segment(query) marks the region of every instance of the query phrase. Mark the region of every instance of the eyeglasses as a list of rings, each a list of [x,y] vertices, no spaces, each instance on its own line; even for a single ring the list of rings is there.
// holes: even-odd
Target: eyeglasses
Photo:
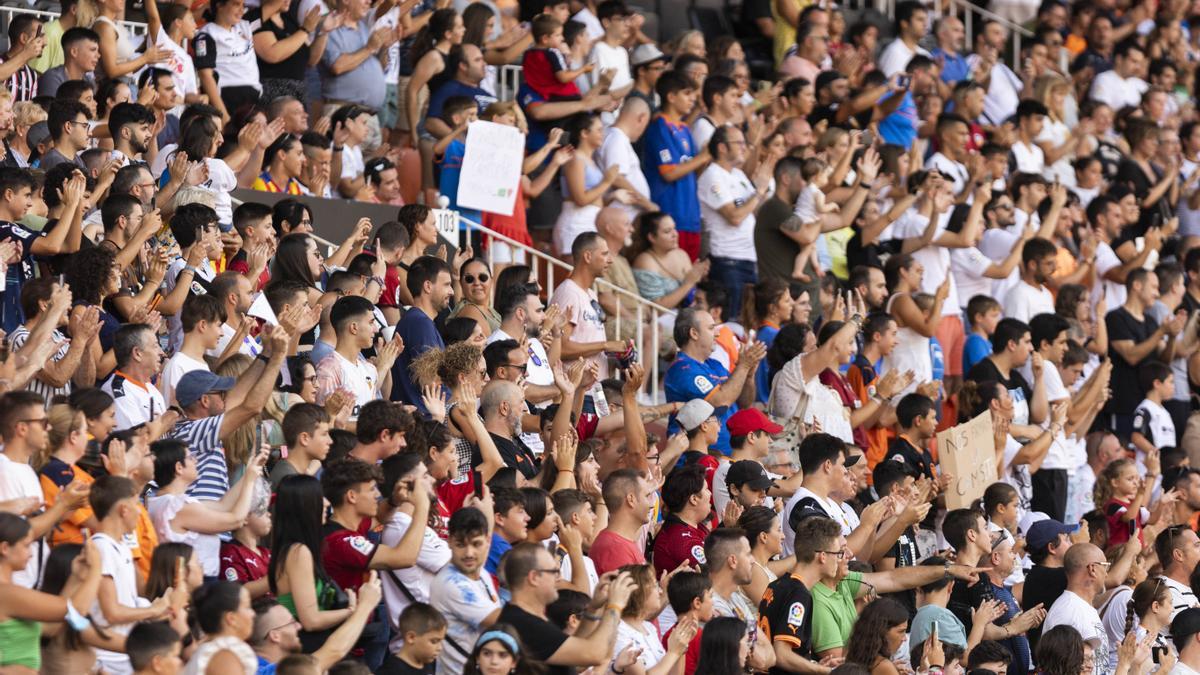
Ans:
[[[17,422],[28,424],[37,424],[41,426],[44,430],[48,429],[49,421],[47,417],[43,417],[36,419],[26,419],[20,420]]]
[[[293,618],[293,619],[284,624],[275,627],[268,630],[267,633],[277,630],[288,628],[294,625],[299,625],[300,623],[297,619]]]
[[[504,367],[512,369],[517,369],[522,373],[526,373],[528,368],[528,363],[518,365],[516,364],[505,364]]]
[[[835,556],[839,560],[845,557],[846,552],[843,548],[843,550],[833,551],[816,551],[822,553],[829,555]]]
[[[67,122],[67,124],[76,125],[88,126],[89,122],[87,121],[82,121],[72,120]]]
[[[556,577],[561,576],[561,570],[558,568],[554,568],[550,569],[536,569],[532,570],[533,573],[538,574],[552,574]]]
[[[491,277],[486,273],[482,273],[477,276],[470,274],[464,274],[463,279],[466,283],[471,284],[475,283],[477,279],[479,283],[487,283]]]
[[[1107,570],[1113,563],[1105,561],[1101,562],[1100,560],[1096,562],[1089,563],[1089,567],[1092,565],[1099,565]]]

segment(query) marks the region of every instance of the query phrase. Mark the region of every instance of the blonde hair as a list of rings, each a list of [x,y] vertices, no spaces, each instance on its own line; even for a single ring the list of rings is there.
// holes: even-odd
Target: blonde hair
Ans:
[[[36,454],[32,459],[33,468],[38,471],[47,464],[52,454],[63,446],[69,439],[72,433],[79,431],[86,432],[86,419],[81,411],[66,404],[58,404],[51,406],[47,414],[48,443],[44,449]]]
[[[459,342],[451,345],[444,350],[428,350],[414,360],[410,366],[410,372],[421,386],[431,385],[440,380],[444,385],[454,389],[458,388],[460,376],[468,375],[476,369],[482,356],[482,350],[477,346],[464,342]]]
[[[254,450],[255,433],[260,418],[256,416],[237,429],[223,440],[227,465],[232,469],[246,464]],[[253,364],[254,359],[248,355],[239,353],[227,359],[215,370],[215,374],[219,376],[237,378]]]
[[[14,104],[13,108],[14,120],[14,126],[23,126],[27,128],[39,122],[45,121],[49,118],[46,110],[32,101],[21,101]]]
[[[489,121],[499,116],[511,113],[515,115],[516,105],[513,101],[497,101],[488,106],[480,117],[482,120]]]
[[[92,28],[97,19],[101,14],[99,4],[94,0],[78,0],[76,14],[76,25]]]
[[[1057,114],[1050,104],[1050,98],[1055,90],[1062,88],[1070,90],[1070,83],[1064,78],[1054,73],[1047,73],[1037,78],[1034,83],[1034,99],[1044,104],[1050,112],[1051,116],[1057,119]]]
[[[1126,458],[1120,458],[1108,464],[1097,478],[1093,490],[1093,500],[1097,508],[1103,508],[1114,495],[1112,483],[1117,479],[1124,468],[1135,465],[1132,459]]]

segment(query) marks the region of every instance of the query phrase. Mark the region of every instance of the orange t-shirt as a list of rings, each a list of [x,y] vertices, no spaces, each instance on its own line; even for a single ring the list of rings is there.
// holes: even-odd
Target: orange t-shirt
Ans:
[[[154,551],[158,544],[157,535],[152,521],[145,506],[139,502],[138,506],[139,512],[137,524],[135,528],[136,547],[131,546],[131,553],[140,576],[143,581],[147,579],[150,568],[151,559]],[[127,543],[133,543],[128,541],[131,537],[126,537]]]
[[[71,465],[53,457],[42,469],[39,476],[44,495],[46,507],[50,507],[55,503],[61,491],[74,481],[89,484],[94,483],[94,478],[81,468]],[[71,512],[50,532],[49,541],[51,547],[66,543],[83,544],[83,539],[81,527],[95,515],[90,506],[85,504]]]

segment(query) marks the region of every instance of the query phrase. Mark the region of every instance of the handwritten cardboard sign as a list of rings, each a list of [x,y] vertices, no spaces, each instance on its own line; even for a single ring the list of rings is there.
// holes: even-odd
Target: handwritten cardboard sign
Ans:
[[[946,509],[968,508],[977,499],[981,497],[988,486],[997,481],[996,456],[994,446],[992,422],[990,412],[985,411],[973,419],[937,434],[938,454],[941,471],[952,475],[953,479],[946,493]]]
[[[512,215],[521,176],[524,157],[525,136],[517,128],[485,121],[470,123],[467,133],[466,145],[456,201],[459,206],[508,216]]]

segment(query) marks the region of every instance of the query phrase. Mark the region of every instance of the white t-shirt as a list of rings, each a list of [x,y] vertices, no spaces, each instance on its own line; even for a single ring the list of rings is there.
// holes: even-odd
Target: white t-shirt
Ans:
[[[975,247],[968,248],[955,248],[950,251],[951,261],[951,272],[959,292],[959,298],[964,304],[977,295],[983,295],[992,296],[994,280],[985,276],[986,269],[994,262]]]
[[[178,312],[167,317],[168,335],[167,353],[174,353],[182,345],[183,333],[180,314]],[[176,286],[180,273],[187,264],[185,258],[181,257],[173,261],[168,268],[164,281],[164,295],[170,293]],[[205,260],[196,268],[199,278],[206,282],[211,282],[216,276],[209,261]],[[194,275],[191,283],[192,293],[198,295],[206,293],[205,289],[197,282]]]
[[[589,593],[594,591],[599,582],[599,577],[594,563],[592,559],[585,555],[583,559],[585,569],[585,573],[589,582]],[[572,564],[569,556],[563,555],[560,567],[561,580],[568,582],[573,582],[574,578]]]
[[[444,616],[447,622],[446,636],[464,647],[474,644],[482,630],[481,621],[502,606],[489,573],[480,569],[480,579],[472,579],[448,563],[437,574],[431,586],[429,603]],[[441,652],[438,661],[437,671],[447,673],[462,673],[465,665],[465,656],[447,645]]]
[[[1048,611],[1042,627],[1043,634],[1058,625],[1067,625],[1077,629],[1085,642],[1092,642],[1095,649],[1096,673],[1110,672],[1108,665],[1109,646],[1108,639],[1098,612],[1091,604],[1071,591],[1067,589],[1053,604]]]
[[[807,488],[800,487],[788,500],[782,513],[782,519],[784,533],[783,554],[789,556],[794,554],[794,544],[795,532],[790,525],[790,514],[797,503],[806,498],[812,498],[816,500],[829,517],[842,525],[842,535],[849,535],[852,531],[851,524],[848,520],[845,513],[837,503],[831,499],[821,498]]]
[[[572,340],[579,343],[602,342],[607,339],[604,324],[600,317],[598,295],[594,288],[584,289],[573,279],[567,277],[555,290],[549,301],[559,306],[567,320],[573,327]],[[607,357],[602,352],[586,359],[597,364],[600,370],[599,378],[607,378],[609,370]]]
[[[222,334],[215,348],[206,351],[206,356],[217,358],[222,354],[236,333],[236,329],[230,326],[227,323],[222,325]],[[254,357],[258,356],[262,351],[262,346],[258,339],[248,336],[243,337],[242,342],[238,349],[238,353]]]
[[[647,670],[651,669],[665,657],[666,651],[659,636],[658,629],[655,625],[644,621],[640,631],[622,620],[618,624],[616,638],[613,650],[614,657],[628,646],[632,645],[640,651],[638,662]]]
[[[1176,431],[1174,423],[1168,411],[1159,403],[1144,398],[1134,411],[1133,430],[1141,434],[1157,448],[1172,446],[1176,445]],[[1137,453],[1141,457],[1141,451]]]
[[[0,452],[0,502],[28,497],[35,498],[39,505],[44,504],[44,494],[37,474],[28,463],[13,462],[6,454]],[[31,547],[31,556],[24,570],[12,572],[12,583],[27,588],[35,588],[40,584],[42,567],[50,551],[43,538],[38,540]]]
[[[341,178],[346,179],[354,179],[363,174],[365,167],[361,146],[357,146],[345,145],[342,151],[342,169]]]
[[[926,160],[926,169],[936,169],[951,180],[953,187],[953,192],[956,196],[961,194],[966,187],[969,174],[966,166],[951,159],[939,151]],[[968,202],[974,199],[972,195]]]
[[[716,130],[716,124],[706,115],[701,114],[691,126],[691,131],[695,147],[702,149],[707,148],[712,137]]]
[[[1120,111],[1123,107],[1140,105],[1142,96],[1149,86],[1145,81],[1137,77],[1123,78],[1114,70],[1108,70],[1094,77],[1088,98],[1105,103],[1115,111]]]
[[[165,364],[159,380],[159,388],[167,405],[174,405],[176,402],[174,390],[179,381],[186,373],[197,370],[210,370],[207,364],[203,361],[198,361],[182,352],[176,352]]]
[[[146,602],[137,595],[136,569],[130,549],[124,544],[103,533],[95,533],[91,538],[100,555],[101,563],[101,575],[112,579],[116,593],[116,602],[125,607],[133,608],[146,606]],[[96,649],[97,659],[104,669],[114,673],[131,673],[132,669],[126,654]],[[109,631],[125,635],[132,629],[132,624],[121,624],[115,625],[104,618],[98,599],[91,609],[92,620]]]
[[[1012,318],[1028,323],[1032,317],[1044,313],[1055,314],[1054,299],[1052,294],[1047,287],[1035,288],[1022,279],[1004,296],[1003,304],[1005,317]]]
[[[1095,264],[1097,276],[1102,278],[1108,271],[1121,266],[1123,262],[1107,242],[1098,242],[1096,250],[1096,259]],[[1126,297],[1125,285],[1103,279],[1103,290],[1109,311],[1124,304]],[[1092,293],[1093,300],[1098,300],[1100,296],[1100,286],[1095,286]],[[1098,319],[1103,321],[1103,316]]]
[[[1038,142],[1047,142],[1056,147],[1061,146],[1069,140],[1071,132],[1067,124],[1060,120],[1052,120],[1049,116],[1045,117],[1042,132],[1034,139]],[[1065,185],[1074,185],[1076,180],[1075,173],[1070,161],[1073,157],[1074,153],[1061,156],[1053,165],[1046,166],[1041,175],[1049,181],[1057,181]]]
[[[433,528],[425,527],[420,550],[414,566],[392,571],[418,602],[429,602],[431,588],[435,575],[450,562],[451,553],[447,542],[439,537]],[[399,615],[411,602],[407,594],[394,582],[390,573],[382,574],[384,597],[393,631],[390,647],[394,653],[403,645],[403,634],[399,632],[397,623]],[[396,510],[385,526],[381,538],[381,543],[386,546],[397,546],[412,523],[411,515]]]
[[[878,59],[879,68],[888,78],[905,70],[909,62],[915,55],[920,54],[926,56],[930,56],[929,52],[918,45],[915,50],[909,48],[901,39],[897,38],[886,46]]]
[[[697,189],[701,207],[701,216],[705,230],[709,236],[710,251],[713,256],[738,260],[756,260],[754,241],[755,216],[752,211],[739,223],[730,223],[717,209],[729,204],[739,207],[751,199],[757,190],[741,169],[735,167],[728,171],[713,162],[700,177]]]
[[[208,179],[198,186],[214,193],[215,201],[214,207],[220,223],[231,224],[233,220],[232,215],[232,205],[230,193],[238,187],[237,176],[223,159],[209,158],[205,160],[208,166]]]
[[[1190,586],[1182,584],[1166,576],[1161,576],[1160,578],[1171,593],[1172,603],[1173,607],[1171,617],[1173,619],[1180,612],[1185,609],[1200,606],[1200,602]]]
[[[648,182],[642,170],[641,160],[635,151],[629,138],[621,129],[611,125],[607,130],[602,144],[595,154],[594,159],[599,169],[604,172],[611,166],[619,166],[621,174],[632,187],[645,198],[649,200],[650,192]],[[614,202],[610,205],[621,209],[632,219],[642,212],[635,206]]]
[[[985,95],[984,110],[983,116],[988,123],[995,125],[999,125],[1015,114],[1023,84],[1019,77],[1007,66],[1002,63],[996,63],[993,67],[990,77],[988,90]],[[968,66],[972,71],[979,65],[980,57],[976,53],[967,57]]]
[[[1018,236],[1004,228],[993,228],[985,231],[977,247],[986,256],[993,262],[1002,262],[1009,254],[1017,244]],[[1015,265],[1009,275],[1003,279],[993,280],[990,295],[994,298],[1003,298],[1012,287],[1020,280],[1019,270]],[[964,292],[964,303],[970,300]]]
[[[212,37],[217,50],[215,71],[220,75],[218,83],[221,89],[238,86],[252,87],[261,92],[262,88],[257,59],[253,44],[253,34],[261,22],[257,20],[253,22],[242,20],[229,29],[212,22],[206,24],[198,31]],[[204,45],[202,40],[196,45]],[[197,53],[197,57],[204,56]]]
[[[360,408],[373,400],[379,398],[380,380],[377,368],[360,354],[353,363],[334,350],[317,365],[317,388],[318,402],[324,405],[324,400],[337,389],[347,389],[355,394],[355,409],[351,416],[356,418]]]
[[[950,254],[949,249],[931,244],[913,252],[914,259],[922,263],[925,269],[920,291],[934,295],[945,278],[950,274],[949,292],[943,305],[942,316],[959,315],[960,311],[959,295],[951,271]],[[896,221],[895,238],[919,238],[924,232],[930,220],[911,207]],[[945,232],[950,213],[939,215],[934,240]]]
[[[587,62],[597,64],[590,76],[592,86],[596,85],[603,71],[609,69],[616,70],[610,88],[614,90],[620,89],[632,83],[628,50],[624,47],[619,45],[615,47],[607,44],[602,38],[593,44],[591,52]]]
[[[386,65],[384,70],[385,84],[392,85],[397,85],[399,80],[400,55],[400,41],[391,44],[387,51]],[[373,31],[382,28],[395,28],[400,24],[399,7],[393,7],[389,12],[377,19]]]
[[[603,37],[605,33],[602,25],[598,18],[585,6],[570,19],[582,23],[586,26],[586,34],[589,40],[599,40]]]
[[[179,97],[180,104],[176,110],[182,110],[183,106],[182,102],[185,95],[199,93],[199,86],[193,60],[186,50],[172,40],[161,26],[156,39],[156,46],[160,49],[170,52],[171,56],[168,61],[159,64],[155,66],[170,71],[176,86],[176,92]]]
[[[1041,148],[1035,144],[1026,145],[1018,139],[1011,145],[1011,150],[1016,161],[1016,171],[1041,175],[1046,167],[1044,154]]]

